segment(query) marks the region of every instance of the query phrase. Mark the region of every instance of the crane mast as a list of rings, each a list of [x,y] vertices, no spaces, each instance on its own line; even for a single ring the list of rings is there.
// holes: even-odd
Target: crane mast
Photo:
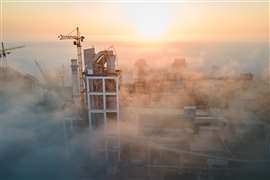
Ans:
[[[40,72],[47,84],[49,84],[51,82],[49,77],[47,76],[45,72],[42,68],[40,64],[37,60],[34,60],[35,63]]]
[[[83,64],[82,60],[81,45],[82,41],[83,43],[84,38],[85,37],[80,35],[79,27],[75,27],[77,28],[71,32],[67,35],[62,35],[62,34],[58,36],[60,40],[76,40],[72,43],[76,46],[77,46],[77,56],[78,60],[79,78],[79,84],[80,98],[80,102],[82,106],[83,106],[85,102],[84,97],[84,88],[83,71]],[[75,31],[76,31],[76,35],[69,35]]]

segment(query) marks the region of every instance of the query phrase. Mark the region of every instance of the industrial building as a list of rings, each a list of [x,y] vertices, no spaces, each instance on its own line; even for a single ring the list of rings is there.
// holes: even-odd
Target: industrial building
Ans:
[[[252,81],[252,74],[245,74],[235,78],[212,77],[201,77],[192,79],[185,75],[186,59],[176,59],[173,63],[173,68],[164,81],[157,78],[150,83],[142,77],[147,75],[143,68],[143,62],[138,64],[140,74],[132,85],[121,86],[121,71],[117,69],[115,52],[111,49],[96,52],[95,48],[84,49],[82,54],[81,44],[84,38],[76,27],[76,36],[59,35],[60,39],[73,39],[78,51],[78,59],[71,59],[73,107],[77,110],[67,127],[71,129],[85,128],[94,131],[102,132],[103,136],[99,140],[97,147],[100,157],[110,165],[103,175],[118,179],[225,179],[231,179],[245,176],[247,169],[250,175],[258,176],[267,174],[269,169],[269,126],[255,121],[243,122],[237,120],[232,120],[233,116],[228,116],[222,108],[212,107],[211,101],[206,103],[199,100],[194,92],[194,82],[204,82],[209,80],[213,82],[226,82]],[[176,98],[183,97],[182,105],[160,107],[156,105],[159,100],[162,91],[165,99],[172,102]],[[126,97],[121,97],[121,91],[126,90],[130,93],[128,98],[138,99],[140,105],[145,105],[144,107],[133,104],[125,104]],[[153,103],[143,104],[142,98]],[[90,168],[85,165],[85,169]],[[255,140],[254,137],[260,137]]]

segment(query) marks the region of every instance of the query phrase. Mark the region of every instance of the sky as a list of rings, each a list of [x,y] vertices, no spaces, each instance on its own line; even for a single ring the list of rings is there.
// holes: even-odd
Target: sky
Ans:
[[[267,40],[269,32],[269,3],[266,1],[212,1],[201,0],[189,1],[184,0],[174,1],[139,1],[103,1],[99,2],[81,1],[56,1],[42,0],[30,1],[2,0],[2,8],[1,12],[2,16],[1,23],[2,35],[1,39],[7,41],[14,41],[57,40],[57,35],[67,33],[71,31],[77,26],[79,26],[83,34],[92,40],[99,40],[104,41],[108,40],[129,41],[145,41],[149,42],[156,41],[199,40],[208,41],[215,40],[219,41],[258,40]]]

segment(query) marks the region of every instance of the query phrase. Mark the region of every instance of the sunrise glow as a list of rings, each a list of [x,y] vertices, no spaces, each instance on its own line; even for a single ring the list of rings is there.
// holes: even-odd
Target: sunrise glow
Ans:
[[[162,37],[166,32],[169,28],[171,15],[169,9],[161,6],[133,6],[128,8],[128,17],[133,25],[134,29],[141,35],[143,39],[158,39]]]

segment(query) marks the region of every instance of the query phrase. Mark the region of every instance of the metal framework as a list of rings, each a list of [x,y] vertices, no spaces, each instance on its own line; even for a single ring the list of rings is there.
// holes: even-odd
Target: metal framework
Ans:
[[[84,95],[84,90],[83,73],[83,63],[81,49],[82,45],[81,45],[85,37],[80,35],[79,27],[76,27],[75,29],[68,34],[66,35],[62,35],[62,34],[57,37],[61,40],[76,40],[72,43],[77,47],[78,67],[79,71],[79,84],[80,98],[81,106],[83,107],[85,102]],[[75,31],[76,31],[76,35],[70,35]]]
[[[111,154],[117,153],[117,159],[120,160],[120,145],[119,122],[119,76],[86,76],[87,92],[86,91],[88,106],[89,128],[94,129],[103,128],[104,132],[105,142],[105,147],[106,159],[110,159]],[[112,123],[116,126],[111,127]]]

